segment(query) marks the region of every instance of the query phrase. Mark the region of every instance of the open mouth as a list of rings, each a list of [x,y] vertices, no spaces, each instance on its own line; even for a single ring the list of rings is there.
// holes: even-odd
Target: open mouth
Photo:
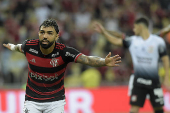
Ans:
[[[50,42],[46,41],[42,41],[42,44],[48,44]]]

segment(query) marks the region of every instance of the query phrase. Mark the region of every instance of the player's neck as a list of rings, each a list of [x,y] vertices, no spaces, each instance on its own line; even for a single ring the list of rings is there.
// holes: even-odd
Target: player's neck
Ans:
[[[55,45],[55,42],[52,46],[47,49],[42,48],[40,44],[40,49],[42,53],[42,54],[47,55],[51,53],[54,49]]]
[[[147,29],[143,29],[140,35],[144,40],[147,40],[149,38],[150,34],[149,30]]]

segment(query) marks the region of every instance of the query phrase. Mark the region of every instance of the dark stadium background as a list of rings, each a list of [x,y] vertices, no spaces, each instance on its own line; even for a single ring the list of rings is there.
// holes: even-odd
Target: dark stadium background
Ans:
[[[10,42],[15,44],[22,43],[24,40],[29,39],[38,38],[38,29],[40,24],[47,18],[55,18],[58,23],[60,31],[60,37],[59,42],[60,42],[77,49],[84,54],[105,57],[111,51],[112,55],[119,54],[122,58],[121,66],[117,68],[110,68],[104,67],[98,68],[94,68],[74,63],[69,63],[65,76],[66,97],[68,93],[68,103],[66,106],[66,113],[85,113],[89,111],[83,111],[84,108],[76,108],[79,110],[71,111],[69,107],[74,104],[70,99],[69,101],[70,92],[77,90],[80,95],[84,90],[92,93],[93,97],[92,112],[101,113],[124,112],[128,113],[129,106],[127,92],[128,81],[132,72],[132,68],[131,58],[128,51],[126,50],[112,45],[100,35],[93,31],[93,21],[100,21],[107,29],[125,33],[128,36],[133,34],[132,29],[135,18],[142,16],[147,16],[150,20],[150,29],[153,34],[170,24],[170,0],[0,0],[0,76],[0,113],[16,113],[20,113],[20,106],[10,111],[6,110],[14,105],[8,103],[8,95],[12,95],[10,98],[16,99],[16,105],[19,106],[19,100],[24,100],[23,96],[18,96],[20,93],[24,95],[25,84],[27,79],[27,63],[24,55],[16,52],[12,52],[4,48],[1,44]],[[126,106],[126,108],[115,111],[112,109],[118,101],[124,101],[120,99],[126,97],[126,101],[119,105]],[[169,53],[170,47],[169,45],[170,41],[170,32],[164,37]],[[159,73],[160,73],[161,81],[164,75],[164,71],[160,63]],[[99,99],[102,98],[102,92],[110,98],[110,101]],[[166,105],[170,106],[170,94],[165,92],[168,100]],[[119,95],[117,95],[119,99],[114,101],[115,97],[114,92],[124,92]],[[100,111],[99,107],[104,105],[109,107]],[[78,102],[83,102],[82,98],[86,98],[87,95],[79,99]],[[145,112],[150,112],[152,108],[146,108]]]

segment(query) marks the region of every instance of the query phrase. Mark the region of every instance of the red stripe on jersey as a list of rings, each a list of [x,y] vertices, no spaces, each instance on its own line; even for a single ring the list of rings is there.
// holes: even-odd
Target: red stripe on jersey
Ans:
[[[39,83],[35,81],[29,76],[28,76],[31,82],[40,87],[51,87],[60,83],[62,79],[63,81],[64,77],[64,76],[59,80],[56,82],[51,84]]]
[[[36,44],[25,44],[28,45],[38,45],[38,43],[34,43]]]
[[[39,42],[39,39],[34,39],[36,40],[30,40],[26,42],[28,43],[35,42]]]
[[[59,96],[48,98],[36,98],[32,97],[27,94],[26,95],[26,96],[32,98],[32,99],[41,100],[45,100],[55,98]]]
[[[59,88],[56,90],[48,92],[41,92],[34,89],[30,86],[29,85],[28,83],[27,86],[27,87],[34,92],[40,95],[51,95],[56,93],[60,91],[64,88],[64,85],[63,85]]]
[[[64,60],[63,62],[61,55],[60,57],[50,59],[38,57],[30,54],[28,53],[26,53],[26,57],[28,62],[33,65],[40,67],[44,67],[49,68],[56,67],[61,65],[64,64]]]
[[[81,53],[77,55],[75,59],[75,63],[76,62],[79,56],[83,54]]]
[[[56,47],[55,48],[63,50],[66,46],[63,44],[56,43]]]
[[[32,43],[37,43],[39,42],[32,41],[28,41],[27,44]]]

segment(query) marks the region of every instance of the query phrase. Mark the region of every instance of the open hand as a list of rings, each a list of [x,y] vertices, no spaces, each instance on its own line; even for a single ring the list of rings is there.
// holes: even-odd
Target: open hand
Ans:
[[[105,29],[100,23],[96,22],[94,22],[93,25],[94,30],[99,33],[103,33]]]
[[[13,50],[15,46],[14,44],[8,43],[9,44],[4,44],[2,45],[10,50]]]
[[[106,66],[115,67],[119,66],[119,63],[121,63],[121,57],[118,55],[114,55],[116,56],[111,57],[111,52],[108,52],[110,53],[106,56],[105,61]]]

